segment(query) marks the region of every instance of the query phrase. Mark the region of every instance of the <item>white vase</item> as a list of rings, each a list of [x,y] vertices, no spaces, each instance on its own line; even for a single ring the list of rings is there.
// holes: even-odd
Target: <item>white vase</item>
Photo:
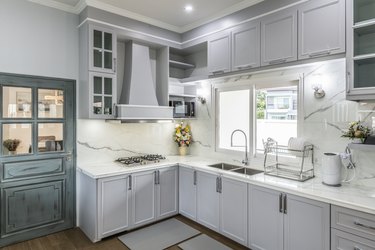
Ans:
[[[180,146],[179,149],[179,155],[181,156],[185,156],[189,154],[189,148],[187,146],[183,145],[184,146]]]

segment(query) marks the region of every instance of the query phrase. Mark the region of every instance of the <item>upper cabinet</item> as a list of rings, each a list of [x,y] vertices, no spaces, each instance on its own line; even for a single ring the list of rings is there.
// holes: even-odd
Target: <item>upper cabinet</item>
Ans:
[[[261,23],[261,65],[265,66],[289,62],[297,60],[297,11],[293,8],[275,13],[262,18]]]
[[[80,71],[79,88],[79,118],[88,119],[111,119],[115,117],[115,113],[114,106],[117,102],[117,80],[116,71],[117,41],[114,31],[106,28],[86,23],[79,28]]]
[[[349,0],[347,8],[347,79],[347,99],[354,100],[375,100],[375,1],[371,0]]]
[[[260,21],[255,22],[247,23],[235,28],[232,32],[231,36],[232,38],[232,71],[242,70],[246,69],[255,68],[260,66]]]
[[[106,73],[116,73],[116,54],[117,42],[115,33],[112,30],[95,26],[90,26],[89,35],[89,70],[94,71]]]
[[[298,31],[298,59],[304,59],[330,55],[345,52],[345,0],[321,0],[317,1],[310,1],[302,5],[298,9],[298,18],[299,22]]]
[[[231,37],[229,31],[226,30],[216,34],[208,38],[208,70],[210,75],[214,75],[219,74],[226,73],[231,71]]]

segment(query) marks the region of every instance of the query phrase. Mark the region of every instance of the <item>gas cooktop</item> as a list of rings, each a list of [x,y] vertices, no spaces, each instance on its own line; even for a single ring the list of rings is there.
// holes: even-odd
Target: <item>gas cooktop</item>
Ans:
[[[119,158],[116,160],[115,161],[123,164],[126,166],[137,166],[149,164],[153,163],[157,163],[161,161],[166,159],[166,157],[162,155],[156,154],[148,154],[146,155],[139,156],[125,157]]]

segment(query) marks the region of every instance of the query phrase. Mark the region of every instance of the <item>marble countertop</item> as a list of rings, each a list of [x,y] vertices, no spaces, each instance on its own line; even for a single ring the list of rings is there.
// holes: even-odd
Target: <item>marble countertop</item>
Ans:
[[[178,165],[206,172],[221,174],[226,177],[247,182],[251,184],[261,186],[311,199],[320,201],[343,207],[349,208],[368,213],[375,214],[375,179],[361,180],[350,183],[345,183],[340,187],[332,187],[323,185],[320,176],[304,182],[300,182],[266,175],[262,173],[250,176],[221,170],[208,167],[208,165],[221,162],[221,160],[192,156],[181,157],[179,156],[169,156],[167,160],[158,163],[141,166],[127,167],[115,162],[100,163],[83,165],[78,165],[77,170],[95,179],[108,177],[118,175],[127,174],[141,171],[152,170],[160,168],[180,164]]]

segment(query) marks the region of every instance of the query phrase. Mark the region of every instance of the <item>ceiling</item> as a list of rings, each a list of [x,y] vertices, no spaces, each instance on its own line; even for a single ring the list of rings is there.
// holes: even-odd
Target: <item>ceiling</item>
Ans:
[[[265,0],[28,0],[33,2],[75,13],[78,13],[87,6],[91,6],[147,23],[163,28],[177,32],[182,33],[219,18],[250,6]],[[192,12],[188,13],[184,10],[185,5],[190,5],[194,8]]]

